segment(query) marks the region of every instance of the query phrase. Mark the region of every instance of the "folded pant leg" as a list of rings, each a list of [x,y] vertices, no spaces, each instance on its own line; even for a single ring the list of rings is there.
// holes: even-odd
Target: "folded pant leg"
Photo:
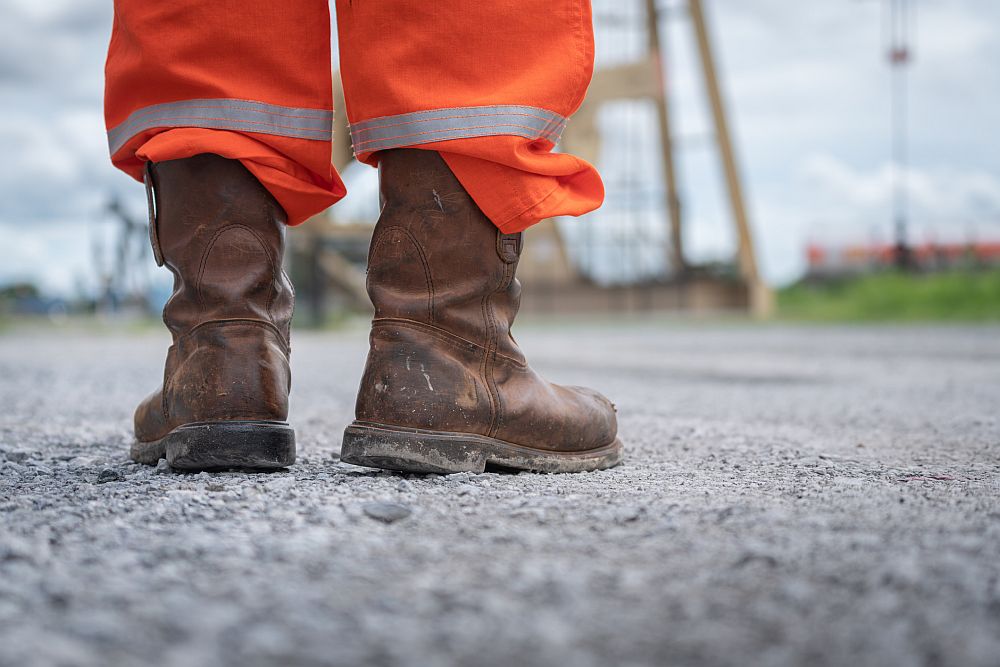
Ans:
[[[491,0],[487,2],[400,0],[377,2],[370,0],[336,0],[341,66],[353,146],[359,160],[376,165],[379,150],[412,147],[439,151],[485,214],[504,232],[517,232],[544,218],[559,215],[579,215],[600,206],[604,187],[594,167],[576,156],[551,152],[568,118],[582,102],[593,71],[594,46],[590,0]]]
[[[332,93],[328,2],[324,0],[170,0],[162,3],[143,0],[115,0],[114,23],[106,67],[105,115],[113,164],[140,180],[145,160],[164,161],[208,152],[239,160],[255,175],[285,209],[290,224],[298,224],[344,197],[345,187],[331,165]]]

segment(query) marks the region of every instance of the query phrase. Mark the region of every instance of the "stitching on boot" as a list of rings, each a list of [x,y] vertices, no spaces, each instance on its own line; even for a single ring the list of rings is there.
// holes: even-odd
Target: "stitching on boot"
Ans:
[[[494,376],[496,355],[498,347],[499,331],[496,325],[496,318],[493,308],[492,298],[508,287],[513,278],[514,264],[503,262],[504,271],[499,283],[495,289],[484,298],[484,307],[489,315],[488,339],[487,340],[488,346],[485,363],[485,370],[487,374],[487,385],[495,396],[495,403],[490,428],[488,435],[493,438],[499,430],[503,417],[503,404],[501,395]],[[498,246],[503,235],[497,230]]]
[[[415,320],[397,317],[373,318],[372,327],[394,325],[406,327],[442,337],[447,339],[457,346],[465,345],[479,351],[486,351],[484,346],[440,327]],[[502,360],[519,369],[525,370],[529,367],[526,362],[495,351],[494,358]]]
[[[487,390],[490,402],[490,424],[487,431],[487,436],[491,433],[494,425],[496,410],[496,398],[494,393],[495,389],[492,383],[492,375],[489,371],[489,355],[492,325],[488,305],[491,294],[488,293],[482,297],[481,305],[486,331],[486,345],[483,351],[482,361],[480,365],[480,373]]]
[[[209,320],[196,325],[184,333],[178,336],[178,341],[189,338],[202,329],[214,327],[220,328],[224,326],[235,326],[239,325],[260,327],[271,331],[277,334],[278,338],[282,345],[286,354],[290,353],[289,344],[285,339],[280,330],[273,322],[262,320],[247,318],[230,318],[232,319],[214,320]]]
[[[496,387],[498,407],[494,425],[491,431],[491,437],[496,436],[500,429],[504,419],[503,400],[495,379],[496,359],[498,355],[499,343],[499,330],[497,329],[494,334],[493,348],[491,370],[490,370],[494,385]],[[501,284],[496,293],[498,293],[509,286],[514,274],[514,265],[511,263],[505,263],[504,268],[504,275],[501,281]]]
[[[161,412],[164,418],[164,423],[169,423],[169,414],[167,398],[167,393],[168,387],[173,377],[173,374],[167,374],[166,370],[169,366],[169,363],[165,363],[164,374],[162,385],[160,392]],[[168,348],[167,361],[169,362],[172,353],[176,353],[176,342]]]
[[[275,321],[276,317],[272,310],[279,294],[281,280],[285,278],[291,292],[293,308],[294,312],[294,287],[284,272],[284,268],[280,266],[285,245],[285,230],[284,223],[277,219],[271,202],[265,199],[262,205],[264,219],[273,220],[278,227],[279,239],[277,257],[272,257],[267,245],[263,243],[263,239],[258,236],[273,267],[280,267],[275,270],[272,268],[271,291],[267,304],[266,311],[271,320]],[[291,320],[289,318],[286,335],[290,341],[290,332]]]
[[[502,261],[507,264],[513,263],[518,261],[520,254],[520,247],[521,233],[510,234],[500,233],[497,237],[496,246],[497,252]]]
[[[373,242],[370,254],[368,265],[372,265],[372,260],[376,255],[386,240],[390,233],[397,230],[407,236],[410,241],[416,250],[421,263],[421,267],[424,273],[428,295],[427,300],[428,318],[430,322],[435,322],[434,309],[434,290],[433,281],[426,255],[422,247],[419,243],[414,234],[404,227],[399,225],[395,225],[387,227],[381,231],[378,238]]]
[[[268,247],[262,236],[250,227],[242,223],[231,223],[223,226],[215,232],[202,255],[195,289],[199,302],[204,307],[204,300],[202,292],[202,283],[209,256],[220,236],[231,229],[238,228],[245,230],[251,234],[260,245],[269,264],[272,277],[276,272],[275,262],[268,251]],[[266,302],[265,311],[269,313],[276,292],[273,277],[269,285],[269,292]]]
[[[394,326],[412,330],[434,337],[458,350],[469,353],[481,352],[483,347],[454,335],[447,331],[417,321],[394,318],[390,320],[386,319],[374,320],[371,330],[390,328]]]
[[[172,351],[180,355],[180,345],[188,340],[196,333],[203,329],[214,327],[221,328],[225,326],[248,326],[261,328],[276,334],[286,355],[290,356],[290,346],[276,325],[271,322],[260,320],[235,318],[224,320],[209,320],[198,324],[182,334],[177,335],[177,342],[168,348],[168,360]],[[170,414],[168,398],[174,383],[174,374],[167,376],[165,372],[161,392],[161,409],[165,423],[170,423]]]

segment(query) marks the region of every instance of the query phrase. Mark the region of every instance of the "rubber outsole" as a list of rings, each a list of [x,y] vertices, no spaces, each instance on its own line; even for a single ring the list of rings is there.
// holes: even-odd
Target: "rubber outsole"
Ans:
[[[592,450],[569,452],[549,451],[527,447],[497,439],[473,434],[412,429],[354,421],[344,432],[340,461],[356,465],[413,473],[448,474],[462,472],[483,473],[488,466],[518,470],[551,473],[581,472],[610,468],[621,462],[623,446],[619,438],[607,445]]]
[[[274,421],[227,421],[190,423],[177,427],[160,440],[147,442],[134,441],[130,451],[131,460],[155,466],[164,457],[172,469],[188,471],[202,471],[236,469],[265,471],[285,468],[294,463],[296,455],[295,432],[287,423]]]

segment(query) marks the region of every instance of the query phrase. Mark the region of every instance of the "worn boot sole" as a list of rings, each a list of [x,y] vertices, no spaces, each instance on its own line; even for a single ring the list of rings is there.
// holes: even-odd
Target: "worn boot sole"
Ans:
[[[152,465],[165,458],[172,469],[188,471],[202,471],[232,469],[257,470],[272,470],[284,468],[294,463],[296,455],[294,430],[285,422],[269,421],[193,422],[177,427],[162,439],[148,442],[134,441],[130,451],[130,458],[137,462]]]
[[[619,439],[608,445],[592,450],[569,452],[557,452],[531,448],[480,435],[450,432],[444,432],[369,424],[355,421],[345,430],[340,460],[350,464],[405,472],[447,474],[462,472],[483,473],[488,465],[500,468],[550,473],[579,472],[610,468],[621,462],[623,445]]]

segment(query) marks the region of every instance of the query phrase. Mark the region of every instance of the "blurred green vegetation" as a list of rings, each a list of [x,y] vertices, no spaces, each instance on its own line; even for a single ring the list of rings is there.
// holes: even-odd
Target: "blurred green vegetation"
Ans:
[[[1000,269],[974,271],[919,274],[895,272],[881,273],[823,283],[802,282],[778,291],[778,316],[784,319],[827,321],[1000,321]]]

